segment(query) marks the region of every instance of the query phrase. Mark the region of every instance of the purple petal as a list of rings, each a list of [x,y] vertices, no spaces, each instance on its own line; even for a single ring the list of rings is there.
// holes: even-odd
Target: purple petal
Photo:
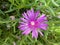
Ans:
[[[40,11],[36,11],[35,14],[36,19],[40,13]]]
[[[18,28],[23,31],[29,28],[27,27],[29,26],[25,26],[25,27]]]
[[[38,31],[43,37],[43,33],[39,30]]]
[[[30,19],[32,17],[31,10],[28,10],[27,13]]]
[[[25,30],[22,34],[28,35],[31,31],[32,30],[29,29]]]
[[[19,19],[25,22],[27,22],[27,20],[23,18],[21,18]]]
[[[26,13],[25,12],[21,15],[24,15],[22,16],[28,20],[29,19]]]
[[[37,21],[41,22],[39,23],[47,21],[46,17],[47,18],[45,15],[45,14],[41,15],[37,20]]]
[[[32,38],[37,38],[38,36],[38,31],[37,30],[33,30],[32,33]]]
[[[45,18],[45,14],[43,14],[39,17],[41,18]]]
[[[34,19],[34,10],[32,9],[27,11],[28,16],[30,19]]]
[[[34,14],[34,9],[32,7],[31,12],[33,16]]]
[[[19,25],[18,28],[27,27],[27,25]]]
[[[28,24],[24,22],[20,22],[21,25],[28,25]]]
[[[48,25],[43,23],[39,25],[39,29],[40,28],[44,30],[47,30]]]

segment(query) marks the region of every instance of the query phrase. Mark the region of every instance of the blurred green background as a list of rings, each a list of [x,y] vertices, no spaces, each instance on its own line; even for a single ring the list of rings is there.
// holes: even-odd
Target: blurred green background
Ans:
[[[0,0],[0,45],[60,45],[60,0]],[[47,30],[42,32],[44,33],[44,34],[43,38],[40,34],[38,38],[39,39],[33,39],[30,33],[28,36],[22,35],[20,30],[17,28],[19,24],[20,21],[19,20],[20,17],[22,17],[22,13],[27,11],[28,10],[32,8],[34,8],[35,12],[36,10],[40,10],[41,15],[42,13],[46,14],[46,15],[48,18],[48,25],[49,25]]]

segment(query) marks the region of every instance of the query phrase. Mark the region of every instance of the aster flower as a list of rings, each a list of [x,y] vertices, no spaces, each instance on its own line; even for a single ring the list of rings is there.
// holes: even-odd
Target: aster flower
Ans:
[[[46,25],[47,19],[45,18],[48,18],[44,15],[46,14],[41,14],[43,15],[39,16],[40,12],[38,11],[34,12],[34,9],[30,10],[28,10],[25,14],[25,12],[22,14],[23,16],[24,17],[19,19],[23,22],[20,22],[19,26],[18,27],[22,32],[23,30],[22,34],[28,35],[31,31],[32,33],[32,38],[37,38],[38,36],[38,31],[43,37],[43,33],[40,31],[45,30],[46,30],[48,25],[47,23]]]

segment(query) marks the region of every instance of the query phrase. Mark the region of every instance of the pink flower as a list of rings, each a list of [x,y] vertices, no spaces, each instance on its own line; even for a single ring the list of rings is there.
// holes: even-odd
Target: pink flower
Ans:
[[[38,31],[43,37],[43,33],[40,31],[45,30],[47,30],[48,24],[45,23],[49,20],[45,19],[48,18],[44,15],[46,14],[43,14],[39,17],[40,12],[38,11],[34,12],[33,8],[32,10],[28,10],[25,14],[25,12],[22,14],[23,16],[24,17],[19,19],[23,22],[20,22],[19,26],[18,27],[22,32],[23,30],[22,34],[28,35],[31,31],[32,33],[32,38],[37,38],[38,36]]]

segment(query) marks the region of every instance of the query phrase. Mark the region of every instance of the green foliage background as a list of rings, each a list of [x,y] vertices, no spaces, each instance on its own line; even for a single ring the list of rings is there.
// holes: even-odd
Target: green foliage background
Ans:
[[[0,45],[16,45],[14,44],[19,45],[60,45],[60,17],[59,19],[60,15],[60,0],[0,0]],[[47,30],[42,32],[44,33],[44,34],[43,38],[40,34],[38,38],[39,39],[33,39],[31,36],[31,34],[27,35],[29,36],[22,35],[20,30],[17,28],[19,23],[19,18],[22,17],[22,13],[27,10],[32,9],[30,8],[34,8],[34,10],[40,10],[41,14],[43,13],[47,15],[48,19],[48,25],[49,25]],[[15,16],[15,20],[11,20],[10,17],[11,16]]]

